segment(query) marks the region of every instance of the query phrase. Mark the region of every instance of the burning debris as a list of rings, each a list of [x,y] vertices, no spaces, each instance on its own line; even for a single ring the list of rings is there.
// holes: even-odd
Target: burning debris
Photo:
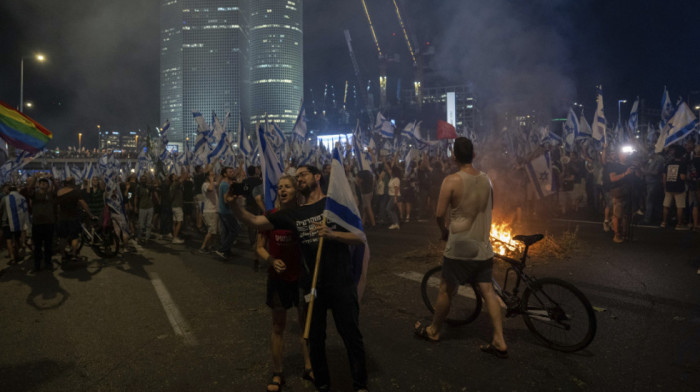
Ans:
[[[512,239],[514,236],[509,224],[505,223],[498,224],[492,223],[491,227],[490,238],[494,252],[498,254],[515,258],[519,258],[524,250],[524,246],[523,244]]]
[[[573,232],[567,231],[558,236],[555,236],[545,232],[545,236],[543,240],[532,246],[529,251],[529,256],[535,256],[539,258],[548,259],[553,258],[560,259],[569,257],[576,247],[577,241],[578,227]],[[491,227],[490,237],[493,249],[495,253],[517,259],[521,257],[524,250],[524,245],[520,242],[513,240],[514,234],[509,224],[505,223],[496,224],[494,222]]]

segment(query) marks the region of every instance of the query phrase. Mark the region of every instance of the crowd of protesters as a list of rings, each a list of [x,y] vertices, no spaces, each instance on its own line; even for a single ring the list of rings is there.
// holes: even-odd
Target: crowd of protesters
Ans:
[[[300,235],[300,227],[307,225],[305,235],[327,238],[335,257],[348,253],[348,265],[352,247],[362,242],[335,226],[330,229],[318,228],[330,175],[330,163],[320,167],[289,164],[278,186],[279,211],[265,211],[260,167],[241,164],[236,167],[197,166],[191,172],[184,168],[177,174],[155,176],[150,172],[127,176],[119,185],[123,214],[110,210],[107,200],[116,196],[106,193],[105,182],[97,176],[78,185],[73,177],[58,182],[47,173],[37,172],[20,185],[6,184],[0,189],[2,200],[0,216],[10,264],[16,264],[29,253],[33,253],[34,271],[53,268],[53,255],[59,252],[66,261],[79,259],[77,240],[83,219],[110,215],[117,223],[124,251],[133,252],[155,240],[181,245],[201,239],[197,247],[199,253],[211,253],[223,258],[234,257],[233,247],[245,230],[239,222],[248,223],[248,241],[256,256],[255,267],[262,261],[269,264],[267,303],[271,307],[273,320],[272,343],[274,373],[267,390],[278,390],[285,383],[281,365],[282,342],[287,310],[296,305],[301,321],[304,313],[289,287],[299,285],[301,265],[307,262],[314,246]],[[554,146],[538,147],[526,156],[514,157],[506,145],[496,139],[484,141],[474,157],[474,166],[489,173],[494,189],[494,219],[516,227],[529,219],[560,217],[585,217],[602,221],[604,231],[612,231],[614,243],[625,242],[630,222],[699,231],[698,200],[700,177],[700,147],[689,137],[683,144],[672,145],[661,153],[655,153],[653,146],[638,143],[629,145],[605,145],[601,153],[581,143],[570,149]],[[412,221],[434,220],[436,202],[445,176],[458,170],[454,160],[435,154],[419,153],[404,162],[398,154],[380,153],[370,150],[371,164],[364,169],[349,154],[345,160],[345,170],[365,227],[393,231]],[[327,291],[333,295],[321,300],[324,321],[326,308],[348,316],[340,321],[352,365],[354,388],[359,391],[367,387],[362,337],[357,328],[357,298],[361,293],[346,290],[349,281],[357,282],[351,270],[334,269],[321,281],[320,292]],[[309,352],[304,351],[305,365],[303,377],[315,381],[320,391],[329,386],[328,370],[325,361],[325,322],[315,315]],[[532,158],[546,151],[550,158],[551,188],[545,197],[534,191],[526,165]],[[294,247],[305,253],[301,261],[289,256],[289,241],[280,239],[294,238]],[[328,282],[342,282],[342,286],[323,286]],[[54,235],[59,239],[59,246],[55,248]]]
[[[515,158],[499,140],[485,141],[481,147],[482,155],[475,157],[475,164],[488,172],[495,187],[495,220],[517,227],[525,220],[557,217],[564,218],[584,218],[603,221],[603,231],[613,231],[615,243],[626,239],[629,223],[699,231],[698,202],[700,175],[700,146],[688,137],[683,144],[676,144],[656,154],[652,145],[606,146],[602,152],[591,151],[583,146],[567,151],[560,147],[538,149],[526,157]],[[185,169],[178,175],[157,176],[147,173],[138,178],[132,174],[121,183],[128,233],[143,246],[153,239],[167,240],[175,244],[183,244],[182,231],[199,232],[204,238],[199,247],[201,253],[213,252],[228,258],[241,228],[223,199],[231,184],[246,187],[246,209],[258,215],[264,211],[260,166],[215,169],[210,165],[196,167],[191,173]],[[452,160],[423,152],[407,162],[400,160],[399,154],[380,154],[371,150],[372,164],[362,171],[354,159],[346,159],[346,175],[354,190],[364,227],[396,230],[412,220],[425,221],[434,218],[434,207],[443,177],[455,170]],[[69,220],[61,207],[61,190],[79,188],[80,196],[70,208],[78,206],[78,200],[84,201],[87,213],[100,218],[105,207],[105,183],[97,176],[79,185],[69,181],[57,182],[47,173],[37,172],[21,186],[7,184],[1,189],[4,236],[13,261],[22,253],[30,235],[25,234],[14,242],[9,240],[30,228],[29,219],[45,224],[56,223],[56,235],[76,236],[79,229],[74,222],[65,227],[62,221]],[[542,198],[534,190],[526,168],[528,159],[549,149],[551,164],[552,190]],[[14,206],[27,213],[18,215],[24,222],[13,224],[10,212]],[[40,215],[32,213],[35,205],[52,204],[56,220],[49,219],[48,207],[39,207]],[[321,170],[326,185],[330,174],[330,164],[324,164]],[[255,242],[256,230],[247,229],[251,247]],[[285,171],[293,176],[295,167],[289,164]],[[79,215],[73,208],[68,215]]]

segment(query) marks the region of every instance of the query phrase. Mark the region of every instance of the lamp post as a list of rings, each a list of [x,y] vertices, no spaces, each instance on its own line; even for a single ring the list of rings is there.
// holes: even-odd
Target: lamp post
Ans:
[[[20,90],[19,111],[23,113],[24,105],[23,91],[24,87],[24,61],[25,57],[22,55],[20,63]],[[45,56],[41,54],[36,54],[34,57],[35,60],[42,62],[46,60]]]
[[[621,116],[621,104],[623,103],[627,103],[627,100],[625,99],[620,99],[622,100],[618,100],[618,124],[622,125]]]

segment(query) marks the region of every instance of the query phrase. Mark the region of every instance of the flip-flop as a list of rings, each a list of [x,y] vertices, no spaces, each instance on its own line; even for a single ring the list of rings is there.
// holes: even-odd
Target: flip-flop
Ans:
[[[486,345],[482,345],[480,346],[480,350],[485,353],[491,354],[495,356],[500,359],[506,359],[508,358],[508,354],[507,350],[502,350],[496,349],[492,344],[488,344]]]
[[[272,392],[274,391],[270,391],[270,387],[274,387],[278,388],[273,392],[281,392],[285,383],[284,373],[280,372],[273,372],[272,376],[272,380],[268,385],[266,389],[267,392]],[[273,380],[276,376],[277,377],[281,380],[278,382]]]
[[[420,320],[414,329],[414,335],[419,338],[423,339],[432,343],[436,343],[439,342],[439,339],[435,339],[431,337],[427,331],[427,326],[422,324],[424,323],[420,322]]]

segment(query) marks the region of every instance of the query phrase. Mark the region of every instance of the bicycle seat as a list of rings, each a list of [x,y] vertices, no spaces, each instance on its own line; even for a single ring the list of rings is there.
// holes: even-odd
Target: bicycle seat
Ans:
[[[523,243],[527,246],[529,246],[543,239],[545,235],[541,234],[535,234],[531,235],[517,235],[512,239],[519,241]]]

